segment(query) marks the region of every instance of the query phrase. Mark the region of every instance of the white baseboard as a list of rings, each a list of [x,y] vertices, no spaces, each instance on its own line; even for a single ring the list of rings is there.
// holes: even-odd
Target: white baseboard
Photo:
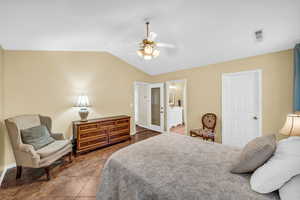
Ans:
[[[0,188],[1,186],[2,182],[8,169],[10,169],[16,167],[16,163],[12,163],[12,164],[5,166],[1,175],[0,180]]]
[[[144,128],[155,131],[158,131],[154,129],[149,126],[145,125],[135,124],[137,125]],[[164,131],[159,131],[162,133],[166,133],[169,131],[162,130]],[[137,132],[136,131],[136,133],[137,133]]]
[[[149,129],[150,129],[147,125],[143,125],[136,123],[136,125],[137,125],[144,128]]]
[[[130,136],[132,136],[136,134],[136,132],[132,132],[131,131]]]

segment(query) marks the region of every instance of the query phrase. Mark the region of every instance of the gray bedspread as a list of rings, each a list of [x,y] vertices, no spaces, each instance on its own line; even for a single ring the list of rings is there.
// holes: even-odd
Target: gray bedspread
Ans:
[[[240,150],[216,143],[204,142],[199,139],[175,134],[162,134],[129,146],[113,154],[106,163],[102,172],[101,181],[97,195],[97,200],[272,200],[276,200],[280,199],[277,193],[273,193],[266,195],[259,194],[251,190],[249,182],[250,175],[236,175],[229,172],[232,162],[239,154]]]

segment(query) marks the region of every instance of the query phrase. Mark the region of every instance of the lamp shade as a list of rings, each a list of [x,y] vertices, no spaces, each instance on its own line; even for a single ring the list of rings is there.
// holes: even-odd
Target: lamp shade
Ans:
[[[79,95],[77,102],[75,106],[78,107],[89,107],[90,105],[88,97],[85,95],[81,95],[80,97]]]
[[[279,132],[284,135],[293,136],[300,136],[300,115],[296,114],[290,114],[286,116],[288,117],[287,118],[285,123],[281,130]]]

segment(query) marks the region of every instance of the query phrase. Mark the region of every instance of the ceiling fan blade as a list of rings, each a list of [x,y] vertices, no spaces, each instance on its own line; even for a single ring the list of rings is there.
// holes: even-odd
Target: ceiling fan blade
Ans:
[[[158,47],[171,48],[175,48],[177,47],[173,44],[163,43],[158,42],[160,43],[156,43],[156,44]]]
[[[153,41],[154,41],[157,36],[158,35],[154,32],[150,32],[149,35],[148,40]]]

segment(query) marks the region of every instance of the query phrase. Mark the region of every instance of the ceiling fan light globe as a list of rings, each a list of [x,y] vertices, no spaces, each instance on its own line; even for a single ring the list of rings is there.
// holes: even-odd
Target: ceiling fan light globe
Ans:
[[[154,58],[158,56],[159,56],[160,52],[159,50],[155,49],[153,52],[153,56]]]
[[[153,49],[151,45],[146,45],[144,49],[144,52],[147,54],[152,54],[153,53]]]
[[[138,45],[140,45],[140,49],[137,52],[137,54],[145,60],[150,60],[158,56],[159,56],[160,52],[156,47],[158,46],[156,42],[154,42],[154,41],[157,36],[157,34],[153,32],[149,32],[149,22],[146,22],[146,38],[142,40],[142,42]]]
[[[144,55],[144,59],[147,60],[151,60],[152,58],[152,56],[148,55]]]
[[[137,54],[142,57],[143,57],[144,53],[143,55],[143,49],[142,51],[141,49],[137,51]]]

